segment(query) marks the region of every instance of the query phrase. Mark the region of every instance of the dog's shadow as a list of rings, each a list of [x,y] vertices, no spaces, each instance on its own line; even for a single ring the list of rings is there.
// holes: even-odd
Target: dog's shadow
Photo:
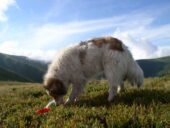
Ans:
[[[116,104],[114,105],[121,104],[122,104],[130,106],[134,104],[138,104],[143,106],[147,106],[153,103],[158,104],[156,103],[161,103],[165,104],[170,103],[170,91],[166,90],[154,90],[144,89],[136,90],[136,89],[132,91],[126,91],[116,95],[114,98],[114,99],[110,104],[107,100],[108,94],[107,92],[103,94],[95,96],[96,97],[89,98],[83,97],[78,101],[77,101],[76,105],[79,106],[83,106],[92,107],[92,106],[96,107],[101,106],[105,106],[109,107],[111,105]]]

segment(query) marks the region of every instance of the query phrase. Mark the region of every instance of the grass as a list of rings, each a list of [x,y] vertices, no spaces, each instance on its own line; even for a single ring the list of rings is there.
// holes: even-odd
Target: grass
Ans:
[[[47,96],[43,88],[37,84],[29,83],[7,82],[0,82],[0,127],[9,128],[25,128],[42,128],[51,127],[49,128],[66,127],[71,128],[78,127],[82,128],[91,127],[99,127],[124,128],[166,128],[170,127],[170,77],[166,77],[156,78],[151,78],[145,79],[145,83],[144,87],[140,89],[132,88],[126,82],[126,90],[115,97],[112,103],[107,103],[108,89],[107,82],[103,80],[101,81],[95,81],[89,82],[84,92],[80,97],[77,103],[67,107],[62,106],[52,106],[50,112],[42,115],[37,115],[35,111],[42,108],[51,100],[49,96]]]

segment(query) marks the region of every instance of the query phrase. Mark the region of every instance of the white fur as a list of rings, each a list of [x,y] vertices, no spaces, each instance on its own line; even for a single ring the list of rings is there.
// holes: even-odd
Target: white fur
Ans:
[[[61,51],[53,61],[50,65],[48,71],[45,76],[45,80],[49,79],[50,78],[56,78],[60,80],[64,83],[65,88],[68,88],[69,85],[72,84],[72,91],[70,96],[67,102],[74,102],[79,94],[82,92],[85,85],[89,79],[93,77],[97,74],[103,72],[104,72],[105,75],[109,83],[109,94],[108,101],[111,101],[116,93],[123,89],[123,83],[125,79],[129,80],[131,84],[135,84],[139,86],[143,85],[143,78],[144,78],[142,69],[139,66],[134,60],[130,52],[126,46],[122,43],[122,46],[124,51],[120,51],[111,49],[109,49],[109,45],[107,44],[102,45],[102,47],[99,47],[90,42],[86,43],[82,44],[84,45],[78,45],[70,47]],[[85,51],[86,55],[85,56],[84,63],[83,65],[80,61],[79,53],[83,51]]]

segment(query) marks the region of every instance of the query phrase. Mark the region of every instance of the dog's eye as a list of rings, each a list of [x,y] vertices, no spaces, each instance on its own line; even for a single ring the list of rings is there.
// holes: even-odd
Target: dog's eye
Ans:
[[[56,91],[54,90],[49,90],[49,94],[52,96],[55,96],[56,95]]]

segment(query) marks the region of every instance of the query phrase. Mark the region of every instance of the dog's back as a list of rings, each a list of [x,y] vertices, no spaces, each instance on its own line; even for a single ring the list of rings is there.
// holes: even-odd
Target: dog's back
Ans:
[[[112,59],[114,61],[113,55],[112,54],[116,55],[116,54],[124,51],[123,44],[121,41],[115,38],[111,37],[103,37],[99,38],[95,38],[84,42],[81,42],[79,46],[76,47],[79,49],[79,58],[81,66],[84,71],[83,71],[87,77],[90,77],[94,75],[103,71],[104,69],[104,64],[108,62],[105,61],[112,61],[109,59]],[[115,58],[117,58],[116,56]]]

